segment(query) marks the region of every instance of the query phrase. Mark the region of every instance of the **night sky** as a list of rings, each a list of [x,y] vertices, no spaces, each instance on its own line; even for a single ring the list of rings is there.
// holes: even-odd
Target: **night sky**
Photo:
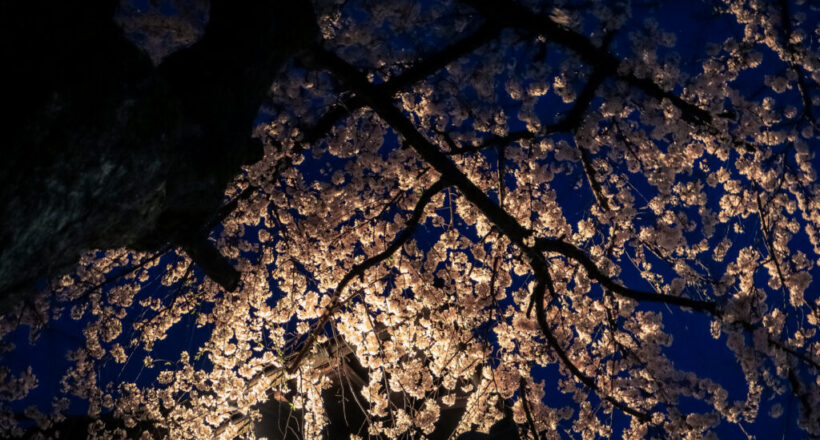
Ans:
[[[644,19],[651,17],[659,23],[659,28],[676,33],[677,43],[673,49],[679,54],[682,68],[695,75],[701,67],[707,42],[718,42],[731,35],[742,35],[742,28],[724,15],[718,14],[712,2],[704,0],[638,1],[633,3],[633,18],[614,38],[610,46],[616,55],[628,55],[629,32],[642,26]],[[8,403],[8,409],[18,413],[32,405],[49,412],[52,398],[61,395],[60,378],[69,366],[66,353],[84,344],[83,329],[91,317],[88,313],[79,322],[70,318],[67,307],[61,318],[48,324],[33,345],[29,345],[29,329],[24,327],[11,332],[2,340],[2,344],[14,344],[15,348],[0,355],[0,363],[15,373],[32,364],[39,385],[24,400]],[[723,385],[729,393],[729,401],[742,398],[747,391],[741,368],[726,346],[725,336],[714,340],[710,335],[709,318],[701,314],[656,304],[642,304],[637,309],[662,312],[664,327],[675,339],[665,352],[678,368],[709,378]],[[716,431],[719,438],[793,439],[806,435],[796,427],[800,406],[799,400],[790,391],[778,396],[765,389],[761,401],[760,414],[754,424],[743,424],[743,432],[734,425],[723,423]],[[198,327],[196,313],[182,318],[150,355],[156,366],[175,364],[182,349],[194,355],[209,335],[210,326]],[[146,352],[137,349],[123,366],[114,362],[103,362],[98,372],[100,384],[130,382],[146,385],[154,383],[159,370],[146,362]],[[553,187],[565,189],[557,192],[558,201],[570,223],[585,217],[594,201],[586,186],[577,187],[583,170],[572,175],[556,177]],[[176,262],[179,257],[171,253],[161,257],[157,266],[150,271],[151,278],[136,300],[151,297],[168,302],[180,285],[162,286],[160,279],[165,266]],[[334,170],[344,167],[347,161],[326,155],[316,158],[307,152],[305,161],[297,167],[310,180],[329,182]],[[774,73],[782,67],[771,53],[764,53],[763,66],[735,80],[738,88],[760,99],[772,90],[755,91],[765,75]],[[758,243],[762,238],[755,234],[736,234],[726,225],[720,225],[711,245],[716,245],[725,235],[735,240],[733,248],[723,263],[712,262],[711,272],[722,273],[741,247]],[[553,408],[572,403],[571,397],[551,390],[550,384],[558,380],[557,365],[536,370],[536,381],[544,380],[548,391],[545,399]],[[624,285],[647,290],[651,288],[628,261],[622,261],[620,279]],[[538,112],[544,115],[557,114],[569,107],[553,96],[539,103]],[[433,225],[429,222],[420,227],[415,237],[421,249],[432,247]],[[791,241],[792,251],[802,250],[811,256],[811,245],[801,238]],[[698,402],[683,399],[680,410],[704,411],[708,409]],[[635,187],[649,199],[655,189],[636,178]],[[614,439],[627,421],[626,417],[615,414],[613,419]],[[71,414],[83,414],[88,405],[72,397]],[[758,218],[750,215],[742,223],[747,231],[759,230]],[[673,275],[671,267],[655,258],[657,272],[666,277]],[[778,98],[783,103],[784,96],[796,106],[800,106],[800,95],[793,90]],[[386,152],[400,147],[395,136],[389,136],[382,150]],[[767,414],[775,403],[783,406],[783,416],[773,419]],[[820,296],[816,281],[807,292],[807,301],[811,302]],[[806,8],[813,15],[805,22],[820,21],[820,8]],[[526,284],[531,277],[515,277],[513,290]],[[198,283],[205,276],[198,268],[193,271],[192,283]],[[271,119],[271,114],[262,111],[257,119],[261,124]],[[264,225],[246,229],[246,236],[255,236]],[[568,424],[558,431],[562,438],[571,438]],[[508,114],[516,114],[517,102],[510,100]],[[196,361],[202,368],[208,368],[207,356]],[[122,283],[115,280],[105,286],[104,290],[115,288]],[[275,304],[279,296],[275,288],[268,303]],[[462,232],[470,237],[476,233],[462,226]],[[592,296],[601,296],[601,289],[594,286]],[[816,265],[811,270],[816,280],[820,275]],[[124,322],[140,317],[134,311]],[[495,151],[484,153],[490,159],[495,159]],[[510,62],[515,62],[516,53],[509,53]],[[813,148],[818,146],[816,137],[810,141]],[[211,305],[202,303],[202,311],[207,311]],[[221,230],[218,226],[212,235],[216,238]],[[760,272],[761,285],[765,285],[765,276]],[[48,283],[41,279],[40,287],[45,288]],[[820,161],[814,158],[815,167],[820,167]],[[690,234],[695,238],[699,231]]]

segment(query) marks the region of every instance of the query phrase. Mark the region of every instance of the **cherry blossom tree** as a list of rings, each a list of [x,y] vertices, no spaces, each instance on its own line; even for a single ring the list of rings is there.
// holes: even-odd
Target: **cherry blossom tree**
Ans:
[[[674,4],[606,1],[552,2],[320,0],[312,4],[321,36],[285,67],[261,109],[255,134],[265,146],[264,159],[243,169],[226,191],[224,217],[210,238],[241,275],[233,292],[208,278],[180,247],[153,253],[119,249],[87,252],[75,272],[55,279],[39,296],[2,317],[0,328],[7,341],[27,326],[32,338],[70,317],[84,326],[50,410],[25,403],[37,383],[37,365],[17,371],[0,367],[3,434],[23,435],[33,422],[46,430],[64,421],[74,406],[87,412],[89,435],[197,438],[250,436],[264,402],[284,402],[294,410],[297,438],[323,438],[331,421],[327,389],[340,389],[365,421],[349,426],[349,438],[470,438],[511,426],[521,438],[715,438],[723,431],[739,436],[769,419],[781,419],[799,436],[820,436],[820,298],[815,281],[820,253],[820,186],[813,161],[820,99],[820,11],[803,1],[726,0],[684,7],[711,29],[700,38],[663,29]],[[709,368],[689,369],[693,341],[710,341],[700,356],[732,359],[735,378]],[[122,371],[138,362],[142,377],[105,379],[107,369]],[[445,413],[458,422],[444,437],[440,433]],[[7,342],[4,357],[17,349]]]

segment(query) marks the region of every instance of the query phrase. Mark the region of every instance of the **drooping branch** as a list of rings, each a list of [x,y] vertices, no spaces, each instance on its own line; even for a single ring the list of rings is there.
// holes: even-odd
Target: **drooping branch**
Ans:
[[[596,67],[572,107],[560,123],[562,129],[575,131],[582,121],[585,113],[594,97],[597,90],[606,78],[612,72],[614,66],[604,66]],[[580,156],[584,171],[597,203],[606,211],[610,210],[608,202],[604,196],[588,151],[576,141],[576,146],[580,152]]]
[[[666,91],[650,79],[639,78],[631,74],[617,72],[617,68],[622,61],[605,49],[597,46],[584,36],[556,23],[547,14],[538,14],[514,2],[494,2],[486,0],[463,0],[487,19],[496,21],[505,27],[516,28],[537,33],[551,42],[566,48],[577,54],[583,61],[597,68],[609,69],[609,72],[616,74],[619,79],[634,87],[638,88],[648,95],[659,100],[667,99],[681,111],[682,118],[688,122],[698,125],[709,125],[713,119],[710,113],[670,92]]]
[[[579,151],[584,172],[594,196],[599,206],[606,212],[610,211],[609,203],[603,193],[602,187],[597,177],[597,174],[592,163],[592,159],[590,156],[588,151],[582,145],[576,145]]]
[[[295,352],[287,357],[285,367],[270,366],[266,367],[247,382],[246,386],[251,389],[261,380],[268,379],[279,380],[298,369],[313,347],[314,343],[336,312],[348,302],[349,298],[341,298],[346,286],[357,277],[363,276],[367,270],[390,258],[396,251],[412,237],[424,213],[426,206],[431,201],[433,196],[445,188],[449,183],[442,178],[423,191],[412,213],[405,226],[385,250],[355,265],[345,275],[333,291],[333,297],[326,309],[313,326],[311,330]],[[244,419],[245,415],[236,412],[229,419],[217,428],[217,432],[222,432],[232,425]]]
[[[517,223],[519,222],[496,203],[462,173],[453,161],[422,135],[413,125],[392,103],[390,99],[377,91],[359,71],[332,53],[317,49],[319,54],[316,58],[360,95],[377,114],[403,137],[425,161],[434,167],[445,178],[460,190],[467,200],[473,204],[505,235],[522,250],[531,262],[543,261],[542,251],[555,252],[582,263],[592,277],[617,294],[641,301],[658,302],[686,307],[716,315],[718,311],[717,304],[669,295],[637,291],[623,287],[602,273],[584,253],[576,247],[563,241],[542,239],[540,247],[531,247],[526,245],[525,240],[533,233]]]
[[[504,207],[505,190],[506,186],[505,177],[506,177],[505,168],[506,145],[499,145],[497,149],[497,187],[499,203],[500,207]]]
[[[366,271],[389,258],[405,243],[410,239],[415,231],[427,205],[431,201],[432,197],[448,185],[448,180],[443,177],[422,193],[404,229],[400,231],[388,247],[383,251],[353,266],[339,282],[333,292],[333,298],[324,313],[318,320],[287,368],[288,372],[292,373],[298,369],[302,359],[307,355],[315,340],[322,331],[324,327],[337,311],[347,303],[347,299],[342,296],[347,285],[357,277],[362,277]]]
[[[540,440],[542,437],[536,427],[529,405],[528,399],[526,395],[527,385],[524,379],[522,377],[519,382],[519,389],[520,397],[524,411],[526,416],[529,429],[532,433],[535,440]]]
[[[516,141],[527,140],[554,133],[571,132],[576,130],[583,120],[584,115],[591,104],[596,91],[607,77],[608,68],[599,68],[592,73],[586,85],[570,108],[560,120],[544,127],[537,132],[526,130],[515,131],[502,136],[494,136],[477,145],[465,147],[452,148],[446,155],[458,155],[478,152],[490,148],[504,146]]]
[[[554,252],[576,261],[583,266],[589,276],[597,281],[605,288],[610,290],[619,295],[643,302],[656,302],[690,308],[699,311],[708,313],[714,316],[721,316],[721,312],[716,303],[708,301],[695,300],[689,298],[642,291],[628,288],[616,282],[611,278],[603,273],[587,255],[580,249],[571,244],[558,239],[540,238],[536,240],[535,248],[540,251],[547,252]]]
[[[565,352],[552,332],[546,319],[546,313],[544,307],[544,293],[548,287],[553,298],[556,294],[552,281],[546,268],[542,268],[536,271],[537,281],[532,295],[536,311],[536,319],[543,334],[548,344],[553,350],[568,370],[581,382],[590,389],[617,408],[626,413],[636,417],[643,422],[648,422],[651,418],[648,414],[630,407],[624,403],[605,393],[598,386],[593,379],[582,372],[574,365]]]
[[[795,48],[793,43],[791,42],[794,31],[792,26],[790,9],[788,0],[779,0],[781,25],[783,29],[783,39],[786,47],[792,57],[788,62],[790,68],[797,78],[797,87],[802,99],[804,115],[808,118],[811,123],[817,124],[813,113],[813,105],[805,76],[800,67],[794,63],[794,56]]]
[[[76,298],[84,300],[94,291],[117,281],[124,279],[129,275],[137,271],[150,264],[170,251],[174,246],[167,244],[155,252],[138,263],[133,265],[122,272],[106,278],[95,284],[84,289],[83,293]]]
[[[781,350],[787,354],[792,356],[796,359],[820,371],[820,363],[812,358],[810,354],[802,353],[780,341],[771,337],[767,338],[768,343],[777,349]],[[745,321],[734,321],[732,324],[738,325],[745,331],[752,334],[762,326],[758,325],[754,325]]]
[[[762,232],[765,245],[774,266],[780,282],[781,290],[785,296],[787,290],[786,281],[782,271],[780,262],[774,247],[774,243],[772,239],[771,232],[766,220],[766,213],[762,204],[759,191],[756,194],[756,204],[760,221],[761,232]]]
[[[797,375],[793,369],[789,368],[787,377],[793,393],[799,400],[804,411],[806,420],[808,420],[815,414],[816,410],[815,406],[811,402],[809,394],[803,390],[803,388]]]

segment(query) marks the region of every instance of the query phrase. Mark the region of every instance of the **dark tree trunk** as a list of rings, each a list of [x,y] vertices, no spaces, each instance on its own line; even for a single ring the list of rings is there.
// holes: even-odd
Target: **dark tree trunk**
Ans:
[[[0,37],[6,73],[10,75],[4,86],[3,104],[6,108],[4,152],[0,162],[0,313],[32,289],[34,281],[69,270],[85,249],[127,247],[150,251],[171,242],[192,251],[194,259],[205,256],[203,271],[230,290],[236,287],[238,275],[206,239],[209,232],[203,227],[222,204],[224,189],[242,165],[261,158],[261,146],[250,138],[254,118],[278,70],[289,58],[313,41],[317,28],[308,1],[212,1],[210,19],[202,40],[171,55],[155,69],[146,55],[126,40],[112,19],[117,1],[60,2],[43,0],[4,2],[0,7]]]

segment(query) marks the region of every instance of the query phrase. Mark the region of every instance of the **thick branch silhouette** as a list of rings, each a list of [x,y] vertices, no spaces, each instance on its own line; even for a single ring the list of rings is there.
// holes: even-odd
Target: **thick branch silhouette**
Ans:
[[[461,172],[453,161],[422,135],[404,115],[392,104],[391,100],[374,89],[357,70],[332,53],[322,51],[317,58],[330,70],[360,95],[376,113],[408,141],[421,157],[451,183],[515,244],[524,252],[531,261],[542,260],[541,251],[552,251],[581,262],[585,261],[583,252],[574,246],[559,240],[540,239],[541,243],[538,249],[526,245],[525,241],[533,233],[520,225],[518,221],[493,201]],[[713,303],[663,294],[636,291],[619,285],[601,273],[591,260],[586,259],[585,269],[592,270],[591,275],[605,287],[620,295],[641,301],[661,302],[707,312],[716,312],[718,307]]]

